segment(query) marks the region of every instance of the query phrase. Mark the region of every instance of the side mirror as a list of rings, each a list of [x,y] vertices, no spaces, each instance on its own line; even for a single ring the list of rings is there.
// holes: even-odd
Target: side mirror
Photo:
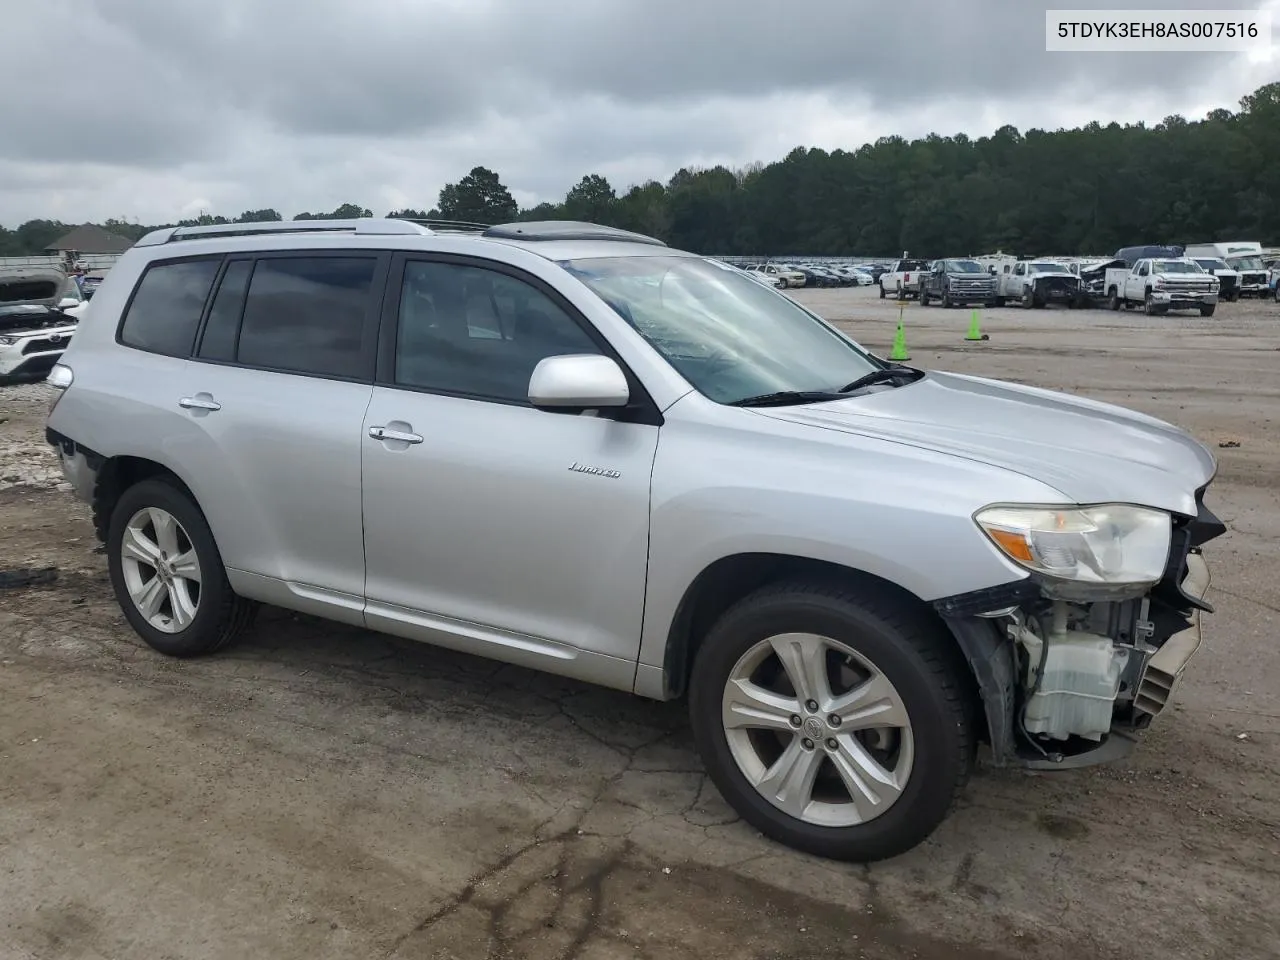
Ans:
[[[57,305],[59,309],[64,309],[73,308],[83,302],[73,297],[63,297]]]
[[[531,376],[529,387],[529,400],[533,406],[544,409],[587,409],[623,407],[630,401],[629,388],[625,375],[619,365],[611,358],[599,355],[562,355],[544,358],[536,366]]]

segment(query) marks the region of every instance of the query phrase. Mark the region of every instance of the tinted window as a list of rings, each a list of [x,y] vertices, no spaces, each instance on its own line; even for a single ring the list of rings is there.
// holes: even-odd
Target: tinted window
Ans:
[[[137,348],[177,357],[189,356],[203,309],[220,263],[217,259],[152,265],[145,273],[128,308],[120,334],[121,342]]]
[[[249,365],[330,376],[357,377],[363,373],[362,341],[376,263],[375,258],[301,257],[258,260],[252,275],[239,336],[237,362]]]
[[[236,355],[236,338],[253,261],[243,260],[230,263],[224,273],[210,309],[198,353],[201,358],[229,361],[234,360]]]
[[[599,349],[578,324],[545,294],[522,280],[486,269],[447,263],[410,262],[406,265],[401,295],[394,380],[399,384],[479,397],[513,401],[527,401],[530,377],[537,363],[546,357],[567,354],[599,354]]]

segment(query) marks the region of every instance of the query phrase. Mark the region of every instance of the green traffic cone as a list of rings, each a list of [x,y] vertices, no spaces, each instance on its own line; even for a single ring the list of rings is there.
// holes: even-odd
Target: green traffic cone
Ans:
[[[989,340],[988,336],[980,332],[979,316],[979,312],[976,308],[971,311],[971,320],[968,332],[964,339],[968,341],[976,341]]]
[[[903,324],[901,320],[899,320],[894,341],[888,358],[890,361],[899,362],[911,360],[907,349]]]

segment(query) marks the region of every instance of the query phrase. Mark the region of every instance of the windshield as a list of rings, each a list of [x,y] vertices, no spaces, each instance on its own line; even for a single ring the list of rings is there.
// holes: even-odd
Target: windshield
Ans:
[[[1225,261],[1218,259],[1212,259],[1208,258],[1202,259],[1197,258],[1195,262],[1207,271],[1222,269],[1229,269]]]
[[[1194,262],[1179,260],[1161,260],[1153,262],[1152,273],[1200,273],[1205,272]]]
[[[606,302],[700,392],[714,401],[727,404],[776,391],[833,391],[883,366],[787,297],[739,275],[736,271],[704,258],[674,256],[577,259],[560,264]]]
[[[1034,273],[1045,272],[1069,272],[1066,267],[1060,264],[1049,262],[1035,262],[1030,265],[1030,271]]]
[[[1240,257],[1233,257],[1229,261],[1236,270],[1247,270],[1260,271],[1266,269],[1263,265],[1261,258],[1256,256],[1244,256]]]
[[[945,271],[949,273],[985,273],[984,268],[975,261],[969,260],[947,260],[945,263]]]

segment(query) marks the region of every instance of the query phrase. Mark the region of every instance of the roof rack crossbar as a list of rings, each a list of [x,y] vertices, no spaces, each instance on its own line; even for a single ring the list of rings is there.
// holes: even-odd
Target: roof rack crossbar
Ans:
[[[154,231],[141,238],[135,245],[144,246],[160,245],[177,241],[217,236],[226,237],[263,235],[277,233],[319,233],[349,232],[368,235],[430,235],[431,231],[424,226],[410,221],[379,218],[355,218],[336,220],[273,221],[173,227]]]

